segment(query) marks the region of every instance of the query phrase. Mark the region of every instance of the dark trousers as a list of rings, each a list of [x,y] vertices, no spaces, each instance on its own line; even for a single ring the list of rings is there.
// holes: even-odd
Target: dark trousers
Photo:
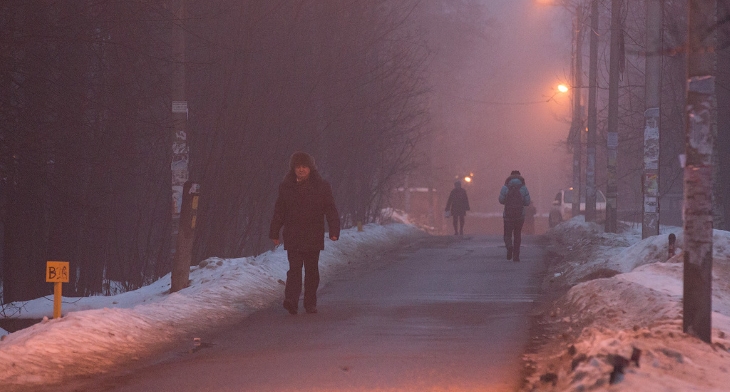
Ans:
[[[519,255],[519,250],[521,243],[521,233],[525,219],[513,220],[504,219],[504,241],[505,245],[508,249],[512,248],[515,255]]]
[[[463,229],[465,221],[465,215],[453,215],[453,225],[455,233],[456,234],[463,234]]]
[[[287,255],[289,263],[289,268],[285,289],[285,300],[298,306],[300,296],[302,289],[302,268],[304,268],[304,308],[316,307],[317,303],[317,298],[316,294],[320,281],[320,277],[318,267],[319,251],[294,251],[288,250]]]

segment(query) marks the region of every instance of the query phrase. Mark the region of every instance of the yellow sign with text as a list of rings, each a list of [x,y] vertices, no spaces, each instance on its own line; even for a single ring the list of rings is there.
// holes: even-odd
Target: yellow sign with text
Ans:
[[[47,261],[46,276],[46,282],[63,283],[69,282],[69,262],[59,261]]]

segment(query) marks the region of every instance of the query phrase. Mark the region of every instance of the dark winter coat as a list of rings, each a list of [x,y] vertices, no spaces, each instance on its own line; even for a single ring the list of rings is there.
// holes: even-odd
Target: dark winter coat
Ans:
[[[511,185],[521,185],[520,192],[523,198],[523,206],[529,206],[531,202],[530,195],[525,183],[524,177],[517,175],[511,175],[505,180],[505,184],[502,186],[499,197],[499,203],[504,205],[509,188],[507,188]],[[522,212],[522,216],[524,219],[525,212],[523,207]],[[504,218],[504,212],[503,215]]]
[[[470,210],[468,198],[465,189],[459,187],[455,187],[451,192],[446,205],[446,211],[450,211],[452,216],[462,216],[466,214],[466,211]]]
[[[340,222],[338,212],[336,208],[330,184],[321,177],[316,170],[311,170],[308,180],[297,183],[295,173],[291,170],[280,185],[270,226],[269,238],[274,240],[279,239],[279,233],[283,226],[283,242],[285,250],[306,251],[324,250],[325,217],[329,225],[329,237],[340,237]]]

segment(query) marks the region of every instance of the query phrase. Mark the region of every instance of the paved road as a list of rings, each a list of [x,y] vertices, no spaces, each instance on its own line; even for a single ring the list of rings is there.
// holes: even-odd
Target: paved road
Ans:
[[[191,354],[178,354],[145,368],[93,380],[74,390],[155,391],[388,391],[513,391],[519,386],[522,364],[520,359],[529,338],[530,311],[539,294],[538,276],[543,270],[542,251],[533,237],[524,241],[521,263],[507,262],[500,236],[442,237],[428,238],[408,248],[385,255],[373,269],[339,276],[320,289],[318,314],[291,315],[278,306],[252,314],[236,327],[202,339],[213,345]]]

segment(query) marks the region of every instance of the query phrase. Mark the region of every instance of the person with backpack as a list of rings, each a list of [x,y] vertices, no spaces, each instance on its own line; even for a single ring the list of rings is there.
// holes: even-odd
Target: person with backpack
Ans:
[[[514,170],[506,180],[500,191],[499,199],[499,203],[505,205],[503,214],[504,226],[504,242],[507,249],[507,260],[520,261],[521,233],[525,218],[524,207],[530,205],[530,196],[524,180],[519,171]]]
[[[456,181],[448,199],[445,211],[449,211],[453,219],[454,235],[463,235],[463,227],[464,229],[466,211],[470,210],[467,194],[465,189],[461,187],[461,181]]]

